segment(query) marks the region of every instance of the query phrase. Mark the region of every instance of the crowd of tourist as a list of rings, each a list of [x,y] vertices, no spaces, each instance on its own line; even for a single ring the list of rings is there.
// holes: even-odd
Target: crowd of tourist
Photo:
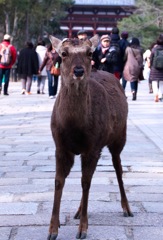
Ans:
[[[92,56],[92,68],[105,71],[114,74],[118,81],[120,81],[125,92],[127,82],[129,82],[133,101],[137,100],[137,96],[139,81],[143,78],[147,80],[149,84],[149,93],[154,94],[154,101],[156,102],[163,101],[163,34],[159,35],[155,43],[152,43],[150,47],[144,51],[141,47],[139,39],[135,37],[129,39],[128,32],[123,30],[120,35],[118,27],[113,27],[113,28],[110,34],[101,35],[99,43]],[[36,46],[34,46],[32,42],[28,41],[18,55],[15,48],[10,42],[11,36],[5,33],[2,43],[0,45],[0,95],[3,90],[3,95],[9,95],[8,91],[10,71],[17,58],[17,72],[22,84],[21,94],[30,95],[31,92],[33,76],[37,76],[37,94],[44,94],[45,90],[46,78],[48,81],[48,92],[49,98],[53,99],[57,93],[59,76],[52,73],[52,66],[56,65],[60,68],[61,59],[56,51],[51,44],[46,46],[45,41],[39,38]],[[88,37],[87,32],[81,29],[77,34],[77,36],[81,41],[85,41]],[[8,63],[4,61],[4,51],[6,54],[8,50]],[[4,90],[2,87],[2,81],[4,78]]]

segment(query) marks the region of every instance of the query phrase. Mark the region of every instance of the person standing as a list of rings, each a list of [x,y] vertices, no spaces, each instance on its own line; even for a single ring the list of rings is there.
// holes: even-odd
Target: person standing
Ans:
[[[10,43],[11,36],[7,34],[5,34],[3,38],[3,40],[0,45],[0,93],[1,95],[2,87],[2,81],[4,76],[4,92],[3,90],[4,95],[8,96],[9,95],[8,90],[9,84],[10,72],[12,67],[16,61],[16,57],[17,55],[15,47]]]
[[[51,74],[51,70],[52,66],[58,63],[58,67],[60,67],[61,62],[61,58],[56,51],[52,46],[52,44],[49,44],[48,48],[45,55],[44,59],[39,69],[39,74],[40,74],[42,70],[46,65],[46,69],[48,78],[48,86],[49,98],[52,99],[56,96],[58,87],[58,76],[56,75]]]
[[[88,36],[86,31],[84,30],[79,30],[77,33],[77,38],[81,40],[85,40],[88,39]]]
[[[18,62],[17,71],[21,79],[22,85],[22,90],[21,94],[31,95],[32,77],[33,75],[37,75],[38,73],[39,66],[38,57],[36,52],[34,49],[33,43],[29,41],[27,41],[24,48],[21,50],[18,58]]]
[[[158,38],[156,43],[157,45],[153,48],[152,49],[150,57],[150,76],[149,76],[151,83],[152,81],[152,86],[154,97],[154,101],[157,102],[162,101],[163,99],[163,34],[160,34]],[[156,58],[159,54],[158,66],[159,65],[158,67],[157,64]]]
[[[146,79],[149,83],[149,93],[153,93],[152,84],[149,80],[150,70],[150,66],[149,68],[150,64],[150,59],[151,51],[152,50],[148,49],[143,53],[144,67],[143,73],[144,79]]]
[[[117,55],[117,59],[115,63],[114,62],[113,71],[114,75],[120,80],[122,74],[121,71],[121,62],[123,62],[123,59],[121,57],[121,51],[119,41],[120,41],[119,30],[117,27],[113,27],[110,35],[111,39],[110,45],[110,49],[114,49],[114,51],[115,51]]]
[[[47,75],[46,68],[44,67],[38,76],[37,81],[37,94],[44,94],[45,82],[45,81],[47,77]],[[45,43],[41,38],[38,42],[36,49],[36,51],[38,55],[39,63],[39,67],[40,67],[44,59],[47,49],[45,46]]]
[[[142,50],[140,46],[140,43],[138,38],[133,37],[131,41],[129,46],[126,48],[125,53],[125,64],[123,72],[123,76],[124,78],[122,84],[122,85],[125,91],[127,81],[131,82],[130,83],[131,90],[132,94],[132,100],[136,100],[137,98],[138,85],[139,77],[140,74],[143,66],[143,55]]]
[[[119,61],[118,56],[116,49],[112,46],[110,46],[111,39],[109,35],[102,35],[100,39],[100,45],[98,46],[93,54],[92,61],[92,67],[97,69],[109,72],[113,74],[117,77],[114,71],[118,61]]]
[[[120,68],[122,80],[122,83],[124,78],[123,75],[123,71],[125,63],[124,61],[125,51],[127,47],[128,45],[129,47],[129,41],[127,40],[128,38],[128,33],[127,31],[123,31],[121,34],[121,39],[119,40],[120,52],[120,60],[121,58],[120,64]]]

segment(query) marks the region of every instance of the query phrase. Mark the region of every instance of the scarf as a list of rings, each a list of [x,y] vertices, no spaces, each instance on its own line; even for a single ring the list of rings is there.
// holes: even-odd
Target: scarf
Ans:
[[[101,46],[102,53],[105,54],[106,52],[109,48],[110,47],[105,47]]]

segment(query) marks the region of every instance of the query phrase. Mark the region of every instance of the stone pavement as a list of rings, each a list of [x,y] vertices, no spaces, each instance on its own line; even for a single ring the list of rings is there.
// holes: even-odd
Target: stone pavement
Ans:
[[[36,95],[36,82],[32,85],[33,94],[29,96],[20,95],[21,87],[21,82],[15,83],[11,82],[9,88],[10,96],[0,96],[0,240],[46,240],[47,236],[53,200],[53,196],[55,169],[55,159],[54,155],[55,147],[51,136],[50,127],[50,120],[54,99],[49,99],[47,94],[41,95]],[[138,101],[131,101],[131,94],[128,86],[126,92],[129,104],[128,133],[127,143],[121,156],[124,171],[123,178],[130,206],[134,214],[133,218],[127,218],[123,217],[120,201],[120,196],[115,174],[108,151],[104,148],[95,173],[93,179],[90,195],[89,206],[89,226],[87,239],[94,240],[163,240],[163,102],[154,103],[152,94],[148,93],[148,85],[147,81],[143,81],[139,85]],[[81,177],[79,157],[76,157],[75,165],[66,181],[62,199],[60,221],[61,219],[61,226],[57,240],[74,240],[77,230],[78,220],[74,220],[73,216],[76,211],[80,201],[81,195],[80,177]]]

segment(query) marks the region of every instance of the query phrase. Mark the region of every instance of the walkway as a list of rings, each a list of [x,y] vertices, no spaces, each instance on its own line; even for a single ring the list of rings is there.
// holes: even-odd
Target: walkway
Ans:
[[[0,240],[46,240],[51,213],[52,208],[55,170],[55,159],[54,155],[55,147],[51,136],[50,127],[50,118],[54,100],[48,98],[47,94],[41,95],[36,95],[36,83],[32,85],[33,94],[29,96],[20,95],[21,88],[21,84],[11,82],[9,89],[10,96],[0,96]],[[90,193],[89,208],[89,226],[87,239],[92,240],[163,240],[163,102],[155,103],[151,94],[148,94],[148,89],[147,82],[143,81],[139,85],[138,101],[131,101],[131,96],[128,85],[126,93],[128,97],[129,108],[128,129],[128,134],[127,143],[122,154],[122,163],[124,171],[123,177],[126,191],[131,208],[134,214],[134,218],[123,218],[122,213],[119,191],[115,174],[108,151],[104,148],[94,176]],[[63,195],[61,209],[61,226],[57,240],[74,240],[77,230],[78,220],[74,220],[73,216],[77,209],[81,196],[80,176],[81,178],[79,157],[76,157],[76,161],[71,173],[67,179]]]

